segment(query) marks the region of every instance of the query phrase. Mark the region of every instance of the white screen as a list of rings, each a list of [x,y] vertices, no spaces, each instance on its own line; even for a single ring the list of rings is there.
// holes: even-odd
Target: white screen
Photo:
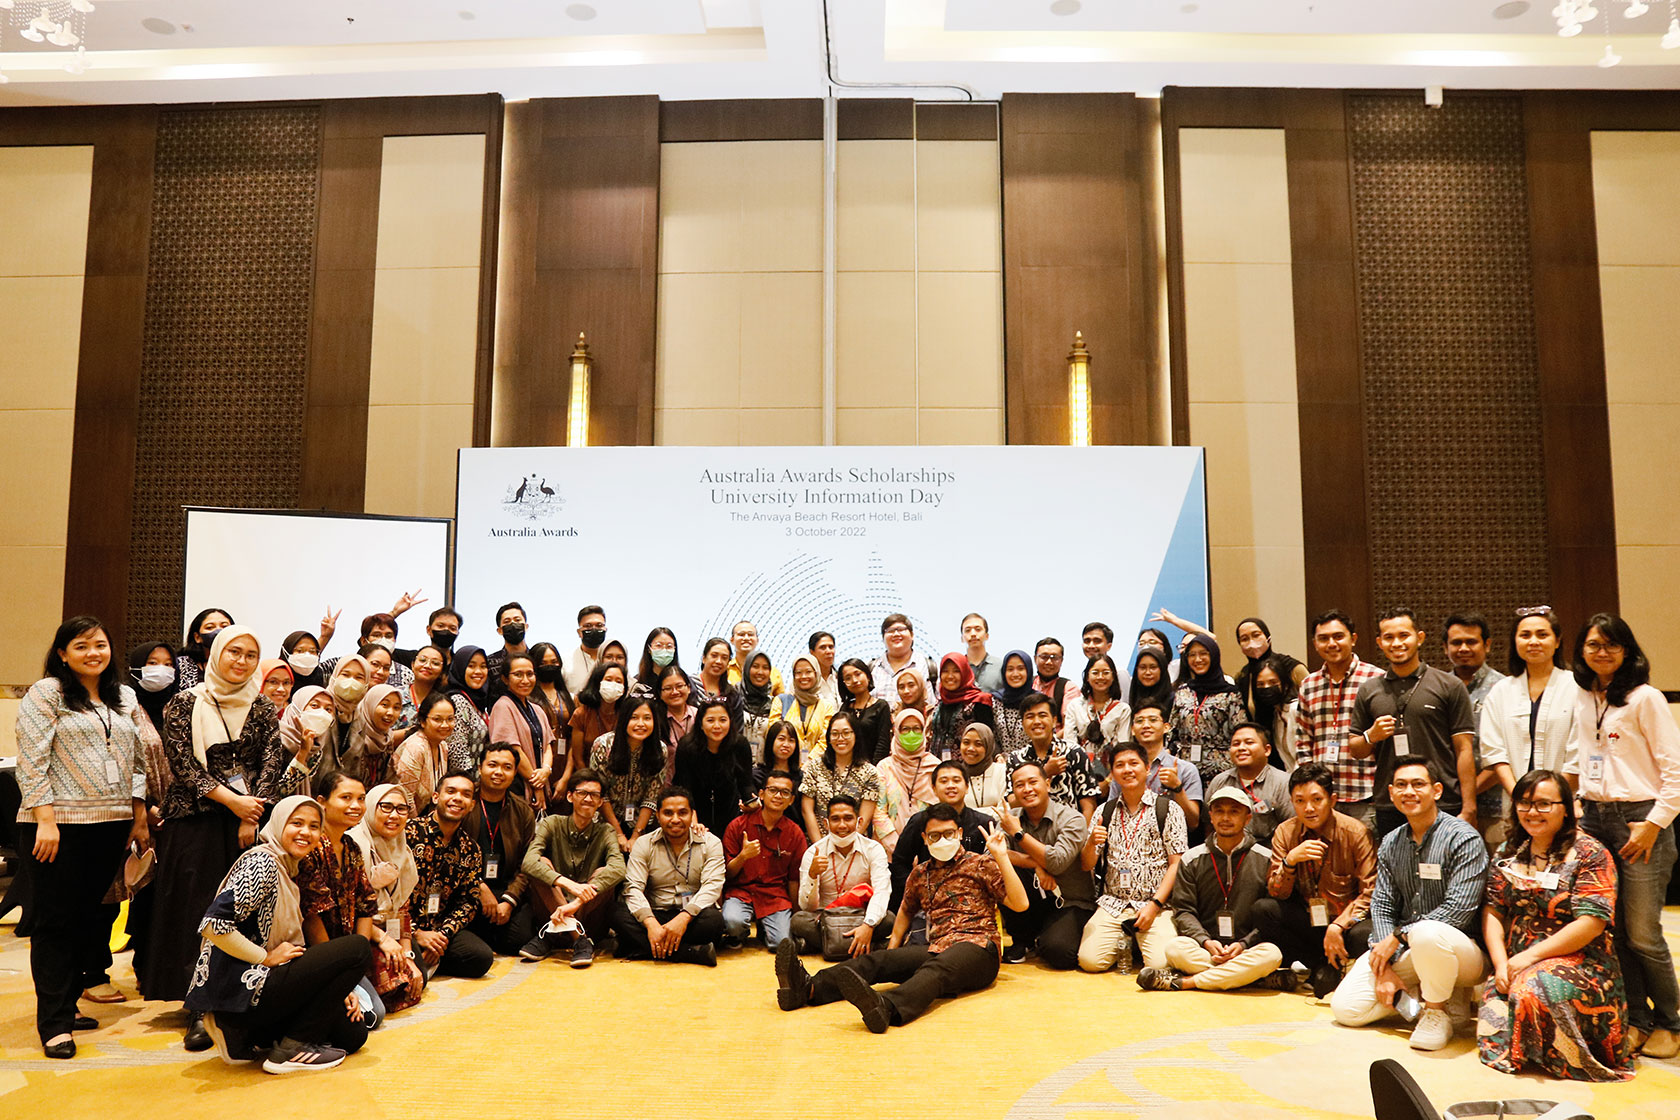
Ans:
[[[366,615],[389,610],[401,593],[418,591],[431,600],[399,620],[400,644],[409,645],[423,633],[425,614],[446,602],[449,520],[328,515],[285,511],[187,509],[186,577],[182,633],[191,617],[208,606],[225,610],[240,624],[254,629],[265,657],[279,656],[280,642],[293,630],[317,631],[325,609],[341,610],[337,634],[326,655],[351,653],[361,620]]]

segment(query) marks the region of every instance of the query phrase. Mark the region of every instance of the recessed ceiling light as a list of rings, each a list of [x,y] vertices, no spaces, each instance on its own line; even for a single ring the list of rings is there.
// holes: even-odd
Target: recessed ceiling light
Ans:
[[[1193,14],[1199,11],[1199,4],[1195,3],[1184,3],[1179,9],[1182,14]]]
[[[141,26],[152,33],[162,35],[170,35],[175,33],[177,29],[173,23],[158,17],[150,17],[141,21]]]
[[[463,21],[471,21],[476,19],[476,13],[469,10],[460,10],[457,14],[459,19]]]
[[[1531,6],[1529,0],[1508,0],[1508,2],[1500,4],[1493,10],[1492,14],[1495,19],[1504,20],[1515,19],[1527,13]]]
[[[595,19],[597,14],[596,8],[588,4],[574,3],[565,8],[567,16],[574,20],[587,21]]]
[[[1075,14],[1081,10],[1082,6],[1081,0],[1055,0],[1048,6],[1051,13],[1058,16],[1069,16]]]

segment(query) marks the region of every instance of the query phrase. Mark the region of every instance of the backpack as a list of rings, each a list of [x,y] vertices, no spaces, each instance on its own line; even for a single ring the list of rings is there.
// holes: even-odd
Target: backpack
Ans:
[[[1169,807],[1172,803],[1171,799],[1157,794],[1154,804],[1154,815],[1158,834],[1164,839],[1164,826],[1169,814]],[[1115,801],[1106,803],[1101,811],[1101,825],[1106,828],[1110,827],[1113,818],[1119,806],[1124,803],[1118,797]]]

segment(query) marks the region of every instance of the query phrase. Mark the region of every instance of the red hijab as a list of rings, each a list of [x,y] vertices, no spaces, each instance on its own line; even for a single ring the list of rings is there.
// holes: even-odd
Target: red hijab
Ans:
[[[994,700],[990,693],[978,687],[973,669],[965,654],[952,652],[945,655],[940,661],[940,677],[945,666],[954,663],[959,669],[961,678],[957,689],[946,690],[941,682],[937,687],[941,704],[957,707],[971,703],[990,706]]]

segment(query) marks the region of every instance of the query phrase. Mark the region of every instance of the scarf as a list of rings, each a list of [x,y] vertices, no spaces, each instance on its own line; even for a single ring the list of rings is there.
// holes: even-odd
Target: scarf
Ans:
[[[285,942],[300,946],[304,945],[299,887],[296,880],[300,862],[284,850],[282,842],[283,829],[303,807],[311,807],[319,817],[322,812],[319,803],[309,796],[299,794],[286,797],[279,802],[259,834],[259,847],[271,854],[280,867],[282,873],[277,879],[273,919],[264,949],[272,949]],[[217,893],[224,889],[232,875],[231,869]]]
[[[290,657],[298,643],[306,637],[316,641],[316,636],[308,631],[294,631],[286,637],[281,646],[282,657]],[[293,669],[295,685],[309,684],[318,685],[324,685],[325,681],[319,663],[316,668],[309,674],[300,675]]]
[[[369,786],[385,771],[384,761],[391,752],[390,731],[381,731],[374,721],[375,710],[384,699],[399,692],[389,683],[372,686],[357,706],[344,749],[339,752],[341,763]]]
[[[978,764],[970,765],[962,757],[960,751],[954,758],[962,768],[965,778],[971,781],[984,775],[998,757],[998,749],[996,737],[992,728],[982,723],[974,723],[963,729],[965,737],[970,729],[980,735],[987,748],[986,757]]]
[[[1212,696],[1236,691],[1236,686],[1225,679],[1221,665],[1220,651],[1216,639],[1199,634],[1192,637],[1181,655],[1181,667],[1178,685],[1190,687],[1200,701]],[[1191,670],[1187,656],[1190,645],[1201,644],[1209,655],[1210,661],[1207,672],[1195,675]]]
[[[1028,694],[1033,691],[1034,668],[1032,660],[1024,650],[1011,650],[1003,659],[1001,666],[1004,671],[1005,685],[993,694],[997,702],[1007,708],[1017,710]],[[1007,685],[1007,669],[1011,658],[1019,658],[1026,670],[1026,680],[1020,687]]]
[[[252,704],[260,695],[261,678],[255,671],[242,683],[236,683],[221,675],[220,664],[225,648],[237,637],[245,637],[257,645],[254,633],[247,627],[232,625],[217,632],[204,668],[204,681],[188,690],[196,699],[191,715],[192,752],[199,764],[208,769],[207,750],[210,746],[237,741],[242,734]]]
[[[390,906],[381,905],[381,911],[401,910],[418,883],[417,864],[407,844],[406,829],[400,829],[395,838],[387,839],[375,833],[371,826],[379,801],[395,795],[413,807],[407,794],[399,784],[381,784],[368,791],[364,817],[349,833],[372,863],[391,864],[397,869],[398,878],[391,886],[377,889]]]
[[[469,699],[480,713],[486,712],[490,706],[488,693],[489,679],[482,688],[471,688],[465,683],[464,672],[472,657],[485,653],[480,647],[469,645],[458,648],[454,653],[449,666],[447,677],[447,687],[449,692],[458,693]]]
[[[1142,704],[1148,702],[1161,704],[1164,713],[1171,713],[1173,698],[1173,688],[1168,672],[1168,660],[1152,648],[1139,649],[1134,666],[1129,693],[1130,706],[1134,711]],[[1159,670],[1159,678],[1154,686],[1144,686],[1138,678],[1136,666],[1145,657],[1152,659]]]
[[[270,674],[277,669],[284,669],[294,688],[296,684],[296,674],[283,659],[275,658],[268,658],[260,661],[258,666],[257,677],[260,687],[267,679]]]
[[[907,794],[894,815],[894,824],[901,829],[914,811],[917,803],[928,803],[935,800],[931,773],[938,765],[927,749],[925,734],[926,719],[913,708],[899,710],[892,720],[893,733],[889,755],[883,766]],[[918,718],[924,724],[924,742],[922,748],[913,754],[905,750],[899,740],[903,724],[910,718]]]
[[[907,674],[916,681],[920,695],[917,699],[906,705],[900,698],[893,702],[898,710],[907,710],[920,712],[925,718],[928,714],[928,704],[927,684],[924,678],[917,672],[913,664],[898,671],[894,679],[894,695],[898,696],[897,685]]]
[[[744,675],[740,683],[744,708],[748,713],[759,716],[768,716],[770,706],[772,699],[772,681],[768,679],[762,687],[751,683],[750,670],[754,661],[761,658],[769,668],[772,664],[768,655],[756,649],[747,661],[748,674]]]
[[[992,705],[992,696],[984,690],[978,687],[973,669],[965,653],[947,653],[940,662],[940,674],[942,678],[944,666],[955,663],[962,675],[957,689],[946,690],[941,682],[938,688],[940,704],[956,707],[967,704]]]
[[[807,710],[815,708],[821,701],[819,690],[821,681],[820,670],[813,656],[802,654],[793,660],[788,680],[791,691],[801,708]],[[797,666],[802,662],[809,664],[815,681],[809,690],[801,690],[797,684]]]
[[[356,705],[347,706],[333,691],[332,687],[347,665],[358,662],[362,667],[365,681],[369,682],[368,691],[371,691],[372,665],[357,653],[341,658],[335,665],[332,676],[327,683],[327,690],[334,705],[335,714],[339,722],[345,723],[354,721],[356,710]]]
[[[154,642],[135,647],[129,651],[129,667],[133,672],[130,683],[140,705],[150,718],[154,728],[162,729],[163,723],[163,708],[180,690],[178,677],[162,690],[152,692],[140,687],[138,673],[155,650],[162,649],[171,656],[169,663],[173,668],[175,661],[173,652],[167,643]]]
[[[295,690],[279,721],[279,732],[282,743],[293,756],[303,747],[303,730],[300,719],[302,713],[313,699],[326,691],[323,687],[312,685],[307,685]]]

